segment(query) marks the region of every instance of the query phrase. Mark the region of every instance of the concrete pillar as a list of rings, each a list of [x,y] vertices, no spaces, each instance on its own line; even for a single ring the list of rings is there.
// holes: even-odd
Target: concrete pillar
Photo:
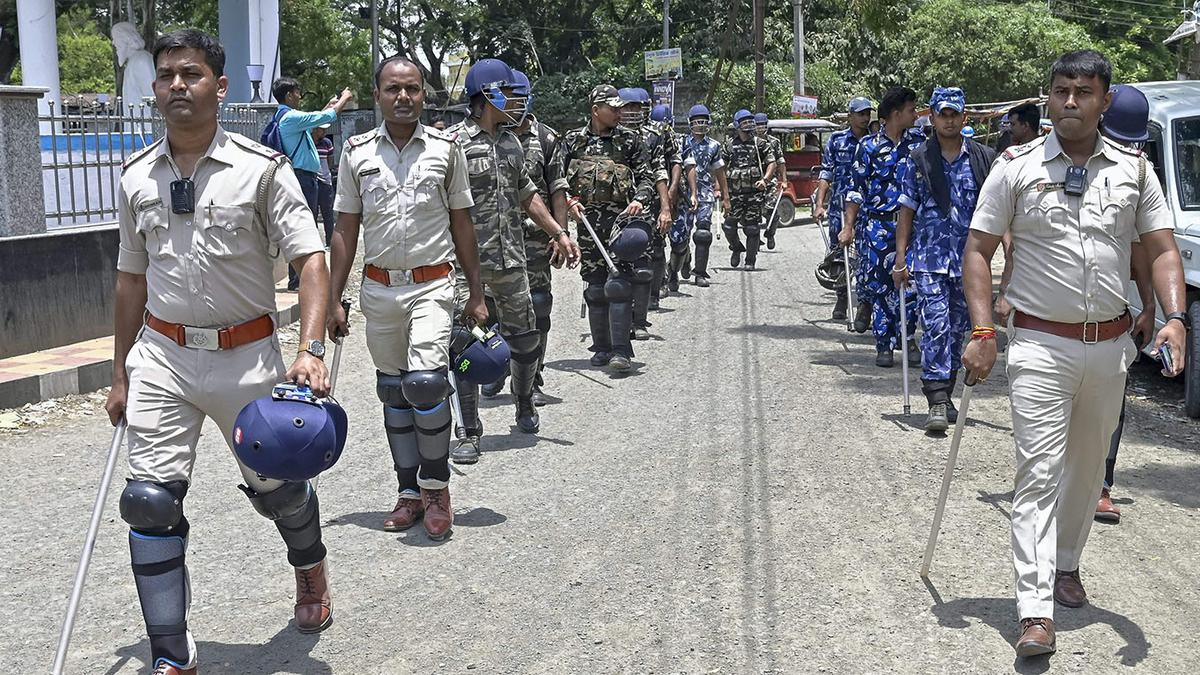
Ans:
[[[38,100],[38,110],[43,114],[49,114],[49,101],[62,102],[57,47],[55,0],[17,0],[20,61],[23,87],[45,87],[48,95]],[[50,130],[48,124],[43,126],[47,134]]]
[[[279,0],[219,0],[219,38],[226,51],[226,74],[229,79],[229,91],[226,98],[227,102],[248,103],[252,97],[251,84],[244,68],[249,64],[260,64],[264,66],[264,77],[260,90],[263,100],[270,100],[270,83],[280,76],[278,39],[279,35]]]
[[[0,85],[0,166],[5,167],[0,173],[0,238],[46,232],[45,208],[43,198],[43,180],[38,117],[38,105],[43,101],[48,89],[43,87],[7,86]]]

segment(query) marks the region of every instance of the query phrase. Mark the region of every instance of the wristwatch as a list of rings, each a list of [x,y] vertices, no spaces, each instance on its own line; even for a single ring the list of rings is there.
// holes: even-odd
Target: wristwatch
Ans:
[[[1174,319],[1179,320],[1187,330],[1189,324],[1188,315],[1184,312],[1173,312],[1166,315],[1164,323]]]
[[[306,352],[319,359],[323,359],[326,351],[323,342],[319,340],[311,340],[306,345],[302,345],[298,350],[297,354]]]

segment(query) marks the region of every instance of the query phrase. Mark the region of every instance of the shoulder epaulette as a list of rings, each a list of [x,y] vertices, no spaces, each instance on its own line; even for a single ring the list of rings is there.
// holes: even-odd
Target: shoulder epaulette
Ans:
[[[285,156],[282,153],[238,134],[230,133],[228,136],[231,142],[243,149],[271,160],[277,160]]]
[[[152,153],[163,141],[165,137],[164,136],[135,153],[126,159],[122,166],[122,170],[124,170],[136,162]]]
[[[426,125],[425,130],[430,136],[449,142],[455,142],[459,136],[457,129],[461,127],[461,122],[445,130],[440,130],[435,127],[427,126]]]
[[[1007,160],[1012,160],[1027,154],[1045,142],[1046,136],[1042,136],[1025,144],[1018,146],[1009,147],[1002,153],[1002,157]]]
[[[1125,154],[1136,157],[1142,157],[1144,154],[1142,150],[1118,143],[1109,138],[1102,135],[1101,137],[1107,145]]]
[[[365,133],[353,136],[347,140],[347,144],[351,147],[359,147],[374,139],[378,136],[379,130],[380,129],[376,128]]]

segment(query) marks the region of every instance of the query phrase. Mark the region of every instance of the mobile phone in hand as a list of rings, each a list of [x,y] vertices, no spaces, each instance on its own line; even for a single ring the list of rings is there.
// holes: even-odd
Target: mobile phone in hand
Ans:
[[[1168,343],[1164,343],[1158,350],[1157,358],[1162,365],[1162,371],[1164,375],[1170,376],[1174,376],[1175,372],[1173,362],[1173,353]]]

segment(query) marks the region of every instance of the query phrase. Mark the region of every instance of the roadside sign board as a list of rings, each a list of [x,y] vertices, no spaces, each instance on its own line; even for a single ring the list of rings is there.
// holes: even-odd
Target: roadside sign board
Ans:
[[[679,79],[682,75],[682,61],[681,48],[644,51],[645,80]]]

